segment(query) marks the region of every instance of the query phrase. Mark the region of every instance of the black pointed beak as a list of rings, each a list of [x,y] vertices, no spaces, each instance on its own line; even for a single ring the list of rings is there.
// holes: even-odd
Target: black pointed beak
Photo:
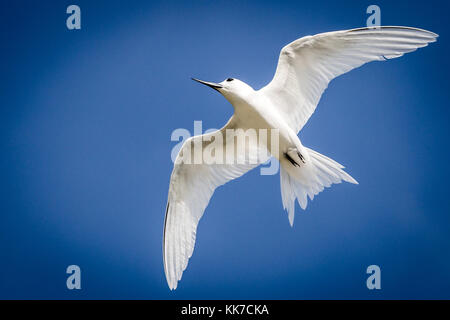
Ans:
[[[217,83],[203,81],[195,78],[190,78],[193,80],[200,83],[208,86],[218,91],[220,91],[217,89],[223,88],[223,86]]]

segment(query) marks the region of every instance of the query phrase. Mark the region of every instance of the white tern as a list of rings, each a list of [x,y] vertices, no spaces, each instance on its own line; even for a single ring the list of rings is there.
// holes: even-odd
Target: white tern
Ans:
[[[256,160],[244,154],[256,150],[264,149],[273,152],[273,145],[277,144],[276,153],[271,155],[280,161],[280,177],[282,204],[287,211],[290,224],[293,224],[296,198],[302,210],[306,208],[308,196],[312,201],[314,196],[332,184],[344,181],[357,184],[356,180],[344,171],[343,166],[331,159],[304,146],[297,135],[315,110],[322,94],[330,81],[340,75],[371,61],[381,61],[399,57],[435,41],[438,35],[422,29],[406,27],[383,26],[330,32],[304,37],[290,43],[281,50],[276,71],[272,81],[260,90],[255,90],[247,84],[237,79],[229,78],[220,83],[214,83],[193,79],[220,92],[234,106],[234,114],[221,130],[187,139],[180,150],[171,175],[164,227],[163,248],[164,269],[169,288],[175,290],[193,252],[198,223],[215,189],[233,179],[237,178],[268,159],[261,157]],[[225,138],[229,132],[237,132],[252,129],[257,131],[260,138],[260,130],[277,131],[277,141],[259,138],[257,143],[251,141],[245,142],[245,149],[240,149]],[[207,163],[198,159],[183,161],[195,153],[197,146],[203,151],[215,142],[216,159],[227,159],[222,162]],[[218,150],[217,146],[223,147],[222,151]],[[232,161],[225,157],[231,155]]]

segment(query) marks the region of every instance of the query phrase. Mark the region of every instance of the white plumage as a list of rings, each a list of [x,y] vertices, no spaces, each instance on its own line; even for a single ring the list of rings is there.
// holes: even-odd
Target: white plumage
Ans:
[[[234,114],[225,126],[217,132],[191,138],[184,143],[179,153],[171,176],[164,228],[163,250],[165,275],[170,289],[175,289],[193,252],[195,241],[197,225],[215,189],[229,181],[238,177],[267,160],[267,151],[271,149],[271,141],[263,145],[248,142],[245,146],[245,154],[258,153],[259,157],[245,159],[245,155],[234,147],[228,151],[226,138],[219,142],[214,139],[218,135],[226,136],[227,129],[263,129],[279,131],[279,148],[277,154],[273,154],[281,163],[280,180],[283,207],[288,211],[289,223],[293,224],[296,198],[302,209],[306,209],[308,196],[312,201],[314,196],[333,183],[347,182],[358,183],[343,170],[343,166],[331,159],[303,146],[297,135],[314,111],[324,90],[332,79],[370,61],[383,60],[399,57],[435,41],[438,35],[429,31],[406,27],[380,27],[378,28],[364,28],[324,33],[313,36],[307,36],[292,42],[282,49],[274,78],[266,87],[256,91],[242,81],[235,79],[228,79],[218,84],[196,80],[219,91],[233,106],[235,110]],[[184,163],[183,156],[194,154],[195,145],[206,148],[214,142],[225,150],[223,157],[232,155],[233,163],[226,164]]]

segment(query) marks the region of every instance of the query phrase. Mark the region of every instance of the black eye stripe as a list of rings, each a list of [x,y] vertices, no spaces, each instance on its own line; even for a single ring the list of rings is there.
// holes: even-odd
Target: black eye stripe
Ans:
[[[229,78],[225,81],[229,82],[235,80],[233,78]]]

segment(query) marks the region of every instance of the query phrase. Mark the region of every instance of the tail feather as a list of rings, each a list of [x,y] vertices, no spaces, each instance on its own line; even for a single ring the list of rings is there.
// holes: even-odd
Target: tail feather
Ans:
[[[299,167],[294,167],[287,161],[281,165],[280,178],[283,208],[287,210],[290,224],[293,226],[295,207],[296,198],[301,208],[305,210],[307,205],[308,197],[313,200],[314,196],[323,191],[325,187],[329,187],[333,184],[337,184],[343,181],[355,184],[359,184],[356,180],[344,171],[344,166],[333,160],[309,148],[305,148],[309,155],[310,161],[303,166]]]

